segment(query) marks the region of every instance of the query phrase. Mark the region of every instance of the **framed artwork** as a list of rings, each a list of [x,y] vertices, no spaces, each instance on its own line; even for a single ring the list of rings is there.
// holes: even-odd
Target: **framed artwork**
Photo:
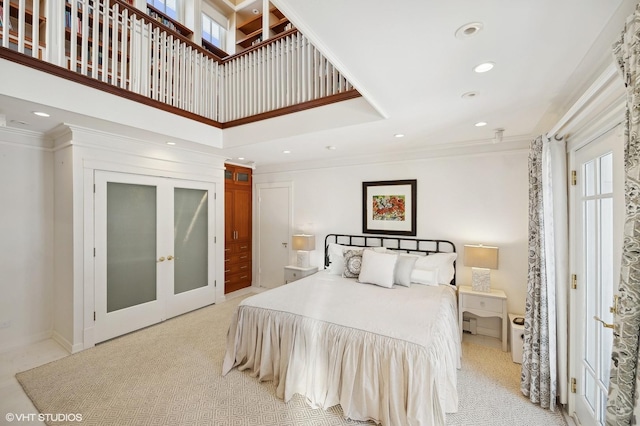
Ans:
[[[403,180],[385,181],[363,182],[362,186],[363,200],[363,233],[385,234],[411,236],[416,236],[417,208],[417,180]]]

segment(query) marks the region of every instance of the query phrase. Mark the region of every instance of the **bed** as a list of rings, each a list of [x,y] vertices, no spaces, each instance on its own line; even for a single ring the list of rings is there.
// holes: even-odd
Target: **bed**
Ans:
[[[345,417],[356,420],[371,420],[384,425],[440,425],[445,423],[445,413],[456,412],[458,407],[456,383],[461,353],[455,287],[455,246],[450,241],[330,234],[325,239],[325,269],[311,276],[250,297],[242,301],[233,316],[227,338],[227,347],[222,372],[225,376],[231,369],[248,370],[261,381],[275,381],[277,397],[288,401],[296,394],[303,395],[312,408],[327,408],[340,404]]]

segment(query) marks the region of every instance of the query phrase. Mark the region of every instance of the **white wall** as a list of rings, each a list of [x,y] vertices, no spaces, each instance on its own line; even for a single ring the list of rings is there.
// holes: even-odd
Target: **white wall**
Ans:
[[[224,158],[214,154],[167,147],[163,142],[138,140],[88,129],[76,128],[73,134],[69,128],[61,129],[49,138],[21,131],[0,127],[0,353],[51,337],[72,353],[93,346],[93,315],[94,307],[92,222],[92,178],[95,169],[213,182],[222,194]],[[223,264],[223,243],[216,246],[216,282],[224,283]],[[224,218],[224,204],[216,202],[216,218]],[[224,225],[222,219],[216,223],[215,235],[224,235]],[[224,301],[224,287],[216,288],[216,301]]]
[[[0,325],[6,328],[0,328],[0,352],[31,343],[49,337],[51,333],[53,314],[53,154],[44,141],[30,133],[4,130],[0,134],[0,300]]]
[[[312,254],[311,263],[322,267],[324,237],[329,233],[362,234],[362,181],[417,179],[418,202],[417,236],[423,238],[448,239],[455,243],[460,257],[457,263],[457,280],[459,285],[470,285],[470,268],[464,267],[462,261],[463,245],[480,243],[499,246],[499,269],[492,271],[492,287],[502,289],[507,293],[509,312],[524,313],[526,295],[528,219],[528,150],[521,151],[435,158],[387,164],[376,164],[290,172],[266,173],[261,175],[259,165],[254,172],[254,184],[293,181],[294,219],[294,231],[303,230],[317,234],[317,249]],[[497,329],[500,322],[486,321],[484,326]]]

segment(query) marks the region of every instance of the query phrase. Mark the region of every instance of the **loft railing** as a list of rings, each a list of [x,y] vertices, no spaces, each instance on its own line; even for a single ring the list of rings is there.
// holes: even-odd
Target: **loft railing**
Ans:
[[[116,0],[0,0],[0,32],[1,46],[62,67],[125,90],[220,123],[226,123],[345,93],[357,93],[352,86],[303,35],[295,30],[252,48],[247,52],[224,59],[219,58],[177,33],[171,31],[142,12]]]
[[[353,90],[353,87],[321,53],[298,31],[286,35],[247,53],[224,62],[221,72],[222,76],[221,94],[223,107],[220,112],[220,122],[227,122],[287,107]]]

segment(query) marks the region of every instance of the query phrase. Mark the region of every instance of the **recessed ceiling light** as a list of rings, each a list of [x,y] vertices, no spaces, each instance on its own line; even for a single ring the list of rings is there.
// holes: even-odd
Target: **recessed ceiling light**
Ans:
[[[38,111],[33,111],[33,114],[41,117],[49,117],[51,116],[47,113]]]
[[[172,146],[177,144],[174,142],[169,141],[165,143],[168,145],[172,145]]]
[[[482,22],[473,22],[464,25],[456,30],[455,34],[456,38],[462,39],[471,37],[475,35],[484,28]]]
[[[326,146],[326,149],[329,150],[334,150],[338,149],[334,146],[330,145],[331,146]]]
[[[238,160],[245,160],[245,157],[238,157]]]
[[[487,125],[487,122],[481,121],[474,124],[476,125],[474,126],[478,127],[482,127]]]
[[[285,150],[284,149],[283,154],[289,154],[292,152],[289,150]]]
[[[464,93],[460,96],[464,99],[472,99],[480,95],[478,94],[480,93],[473,91],[471,91],[469,92]]]
[[[474,66],[474,71],[478,73],[483,73],[488,71],[494,68],[495,64],[496,63],[490,62],[486,62],[480,64],[475,67]]]
[[[406,135],[399,133],[398,133],[394,135],[394,137],[398,138],[402,138]]]

